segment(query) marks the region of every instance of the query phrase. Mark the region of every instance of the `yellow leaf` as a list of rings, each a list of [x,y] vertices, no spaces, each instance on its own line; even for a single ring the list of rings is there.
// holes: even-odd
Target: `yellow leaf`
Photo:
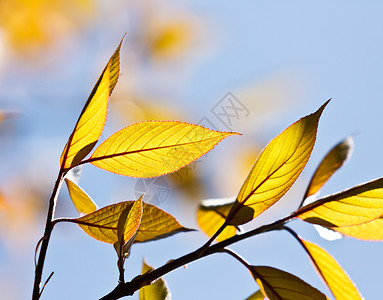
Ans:
[[[87,214],[97,210],[97,206],[96,205],[88,195],[76,184],[72,181],[66,178],[65,181],[66,182],[70,197],[78,212],[80,213]]]
[[[181,232],[194,231],[180,225],[174,217],[162,210],[153,205],[143,202],[143,214],[140,225],[137,232],[137,235],[134,242],[136,243],[145,242],[161,239],[172,235]]]
[[[127,213],[124,236],[124,241],[129,241],[132,236],[136,233],[141,221],[143,211],[141,198],[135,201],[127,201],[107,206],[81,217],[76,219],[76,223],[89,235],[93,238],[100,241],[113,244],[119,241],[118,232],[118,226],[121,214],[123,213]]]
[[[331,228],[334,230],[342,234],[359,239],[364,240],[366,240],[383,241],[383,217],[379,218],[367,223],[359,225],[343,227],[339,227]]]
[[[301,240],[302,244],[304,247],[317,270],[330,289],[335,298],[336,299],[347,300],[353,300],[362,299],[358,291],[348,276],[334,258],[323,249],[317,245],[307,241]]]
[[[338,227],[358,225],[364,224],[381,217],[383,214],[383,178],[372,181],[324,198],[318,200],[308,205],[303,207],[297,212],[297,216],[304,221],[328,227]]]
[[[197,220],[198,224],[203,231],[210,237],[214,235],[217,231],[223,224],[233,204],[233,199],[209,199],[201,202],[197,212]],[[236,235],[238,229],[234,226],[227,226],[223,231],[217,238],[217,241],[221,241]]]
[[[95,150],[92,156],[88,161],[100,168],[117,174],[134,177],[154,177],[173,172],[187,165],[209,151],[224,138],[237,133],[214,131],[197,125],[174,121],[146,121],[148,122],[137,123],[127,127],[112,135]]]
[[[259,290],[258,291],[251,295],[247,298],[244,300],[264,300],[265,298],[265,297],[262,292],[263,291]]]
[[[117,82],[120,68],[119,67],[119,54],[122,40],[106,66],[92,91],[83,109],[72,133],[70,136],[61,156],[60,163],[62,169],[69,169],[79,164],[79,162],[89,154],[97,142],[103,130],[107,114],[107,108],[109,96],[112,92]]]
[[[271,300],[285,300],[283,299],[306,300],[312,299],[319,300],[324,300],[328,298],[318,290],[313,287],[299,278],[291,274],[281,270],[265,266],[251,266],[250,270],[254,278],[264,294]]]
[[[329,103],[329,99],[318,111],[303,118],[296,122],[286,129],[269,143],[263,150],[254,164],[237,197],[237,201],[234,204],[230,212],[227,220],[227,224],[232,225],[240,225],[249,222],[278,201],[290,188],[296,180],[305,166],[311,154],[316,139],[316,135],[319,119],[325,107]]]
[[[161,278],[156,281],[140,289],[139,296],[139,300],[169,300],[171,299],[171,295],[168,287],[165,281]],[[147,265],[144,260],[142,270],[142,274],[144,274],[148,272],[153,270],[153,268],[148,265]]]
[[[353,141],[351,137],[349,137],[337,144],[324,158],[316,170],[310,182],[304,197],[304,199],[318,192],[321,188],[329,179],[345,162],[350,156],[352,151],[353,145]]]

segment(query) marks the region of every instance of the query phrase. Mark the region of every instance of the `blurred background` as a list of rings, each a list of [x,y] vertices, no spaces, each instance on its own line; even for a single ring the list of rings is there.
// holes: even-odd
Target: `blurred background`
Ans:
[[[3,299],[30,299],[34,273],[34,253],[36,243],[43,233],[47,202],[58,171],[61,152],[88,96],[103,68],[124,34],[127,33],[121,52],[121,76],[110,102],[108,119],[102,139],[131,123],[149,119],[189,121],[217,130],[236,131],[244,135],[227,138],[205,157],[173,174],[154,180],[139,180],[110,174],[93,166],[84,166],[79,184],[100,207],[119,201],[136,199],[141,193],[146,193],[145,199],[172,214],[185,226],[198,229],[195,213],[201,199],[236,196],[253,162],[266,143],[297,119],[318,109],[327,99],[333,98],[320,120],[317,143],[308,165],[293,188],[280,202],[245,227],[250,228],[273,221],[295,210],[317,165],[330,148],[351,133],[356,140],[352,159],[323,187],[322,194],[329,194],[382,176],[382,130],[383,3],[379,1],[323,1],[316,3],[304,1],[186,1],[24,0],[0,0],[0,288]],[[97,299],[113,289],[118,279],[116,256],[112,246],[91,239],[74,224],[58,224],[53,233],[46,260],[44,278],[54,271],[54,275],[45,290],[42,299]],[[174,299],[244,299],[258,289],[248,271],[226,254],[217,254],[172,272],[165,277]],[[290,224],[301,236],[322,246],[339,261],[366,299],[380,299],[383,273],[382,244],[348,238],[332,241],[323,240],[311,225],[296,221]],[[329,295],[300,246],[286,232],[274,232],[244,241],[232,247],[254,265],[270,265],[295,274]],[[126,264],[126,279],[140,274],[143,257],[150,266],[157,267],[202,245],[208,238],[201,232],[179,234],[163,240],[133,246],[132,253]],[[78,217],[64,185],[60,194],[56,216]]]

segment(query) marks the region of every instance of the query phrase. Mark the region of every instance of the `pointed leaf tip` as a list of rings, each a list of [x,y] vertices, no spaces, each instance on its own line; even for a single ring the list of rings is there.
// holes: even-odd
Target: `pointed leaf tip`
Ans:
[[[155,177],[174,172],[189,164],[211,150],[221,141],[228,136],[239,134],[232,132],[221,132],[208,129],[201,126],[177,121],[147,121],[131,125],[115,133],[102,143],[94,152],[89,160],[94,165],[102,169],[118,174],[127,176],[144,178]]]
[[[63,151],[60,160],[60,165],[62,169],[69,169],[78,165],[92,150],[96,144],[103,130],[106,121],[108,101],[109,97],[117,83],[118,78],[120,71],[120,49],[122,42],[122,40],[105,67],[90,95],[82,111]]]
[[[88,195],[76,184],[72,181],[67,178],[65,180],[69,193],[71,199],[77,210],[80,214],[87,214],[97,210],[97,206],[96,205]]]
[[[226,221],[228,225],[240,225],[249,222],[278,201],[290,188],[294,183],[304,168],[311,154],[315,143],[319,118],[330,99],[315,112],[299,120],[286,129],[269,143],[263,150],[257,159],[244,183],[230,212]]]
[[[321,162],[315,172],[310,182],[305,194],[304,199],[308,197],[317,193],[322,187],[331,177],[350,157],[352,153],[353,147],[353,140],[351,136],[343,140],[332,148],[326,155]]]
[[[301,244],[305,249],[318,272],[325,282],[329,288],[336,299],[352,299],[354,300],[363,299],[356,288],[354,284],[342,268],[335,259],[322,248],[315,244],[301,239]]]
[[[194,231],[193,229],[186,228],[181,225],[173,216],[153,205],[143,202],[143,215],[141,221],[140,227],[138,228],[137,235],[134,242],[139,243],[152,241],[168,237],[181,232],[185,232]]]

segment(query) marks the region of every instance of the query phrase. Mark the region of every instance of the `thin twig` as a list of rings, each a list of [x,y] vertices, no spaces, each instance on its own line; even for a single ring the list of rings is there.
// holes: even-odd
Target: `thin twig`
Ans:
[[[227,253],[233,257],[246,267],[248,269],[251,271],[251,269],[252,269],[250,265],[247,261],[234,251],[230,249],[226,248],[225,248],[220,252],[224,252]]]
[[[46,286],[54,274],[54,272],[52,272],[47,279],[44,284],[40,292],[40,296],[41,296]]]

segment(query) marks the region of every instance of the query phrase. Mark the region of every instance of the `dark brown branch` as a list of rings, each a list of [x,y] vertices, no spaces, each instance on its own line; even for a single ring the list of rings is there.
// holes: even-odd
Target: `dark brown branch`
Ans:
[[[32,300],[39,300],[42,291],[40,291],[41,281],[45,259],[53,226],[52,223],[56,204],[58,195],[63,179],[65,175],[65,171],[60,170],[54,187],[50,198],[49,203],[44,234],[42,239],[41,246],[38,259],[35,270],[35,276],[32,296]]]
[[[145,286],[151,284],[151,282],[176,269],[189,263],[210,255],[221,252],[228,246],[240,241],[259,234],[278,229],[289,221],[298,216],[295,212],[293,214],[277,221],[257,228],[243,234],[237,235],[216,244],[206,247],[205,245],[198,249],[177,259],[171,261],[160,267],[142,275],[140,275],[134,278],[129,282],[123,283],[119,283],[114,290],[107,295],[101,298],[100,300],[115,300],[127,296],[133,295],[136,291]]]

